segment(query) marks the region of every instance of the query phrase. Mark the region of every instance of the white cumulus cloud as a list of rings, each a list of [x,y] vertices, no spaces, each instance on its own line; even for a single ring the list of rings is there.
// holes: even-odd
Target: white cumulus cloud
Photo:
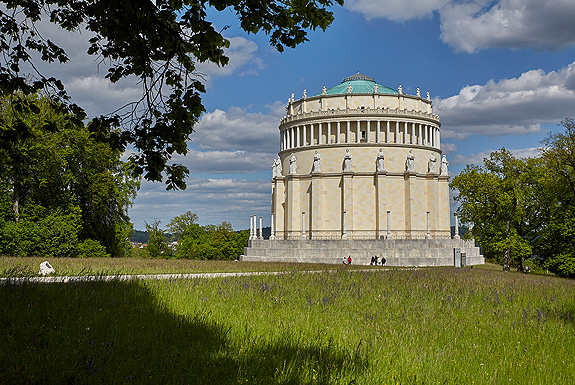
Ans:
[[[166,226],[173,217],[191,211],[198,215],[200,224],[214,224],[226,221],[231,222],[235,230],[249,228],[249,216],[254,215],[263,216],[265,226],[269,225],[269,215],[271,204],[271,185],[268,180],[247,180],[200,178],[192,177],[187,180],[187,189],[183,191],[166,191],[164,186],[159,183],[143,182],[134,205],[129,211],[130,217],[136,229],[143,230],[145,227],[144,222],[150,223],[155,219],[160,220],[162,228]]]
[[[440,18],[441,40],[458,50],[470,53],[493,47],[502,47],[516,49],[533,48],[543,50],[555,50],[575,46],[575,2],[571,0],[444,0],[346,0],[346,7],[351,10],[362,13],[366,19],[384,18],[400,22],[432,16],[436,12]]]
[[[210,150],[228,150],[233,149],[259,151],[269,153],[278,153],[279,133],[278,127],[280,120],[285,114],[285,104],[277,102],[269,107],[270,114],[248,112],[244,109],[237,107],[231,107],[226,111],[217,109],[211,112],[203,114],[195,128],[195,132],[192,136],[193,143],[199,145],[201,149]]]
[[[575,45],[575,2],[571,0],[503,0],[495,2],[477,1],[462,3],[453,1],[440,10],[441,22],[442,40],[452,46],[457,50],[471,53],[490,47],[506,47],[515,49],[532,48],[554,50]]]
[[[395,21],[405,21],[411,19],[429,17],[436,11],[452,0],[361,0],[347,0],[344,5],[349,9],[361,13],[369,20],[377,18],[384,18]]]
[[[443,99],[434,99],[434,110],[440,115],[442,123],[442,138],[463,138],[471,134],[479,134],[488,136],[531,133],[539,131],[542,123],[558,123],[566,117],[573,116],[575,103],[575,62],[566,67],[546,73],[542,70],[533,70],[523,73],[519,77],[496,81],[492,80],[483,85],[477,85],[467,86],[460,90],[459,94]]]

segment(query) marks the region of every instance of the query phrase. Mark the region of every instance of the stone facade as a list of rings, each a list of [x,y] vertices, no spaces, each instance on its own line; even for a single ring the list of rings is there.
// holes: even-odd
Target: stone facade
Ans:
[[[289,98],[285,116],[280,123],[280,151],[273,165],[272,192],[272,241],[318,240],[450,240],[449,190],[446,160],[440,148],[440,118],[433,113],[429,93],[424,99],[418,90],[416,96],[403,94],[401,87],[395,90],[376,83],[373,79],[358,74],[344,80],[341,84],[308,98],[305,89],[301,99]],[[302,256],[315,254],[303,250],[313,249],[313,243],[303,248],[293,242],[293,252]],[[259,255],[253,249],[268,248],[259,241],[250,245],[251,251],[246,250],[246,259]]]

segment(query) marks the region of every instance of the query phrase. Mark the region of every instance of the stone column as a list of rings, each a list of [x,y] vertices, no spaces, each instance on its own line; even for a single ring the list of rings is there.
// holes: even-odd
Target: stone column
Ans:
[[[361,141],[360,122],[358,119],[356,122],[356,143],[360,143]]]
[[[326,142],[327,144],[331,144],[331,122],[328,122],[327,125],[327,135]]]
[[[437,148],[440,148],[440,129],[438,126],[437,131]]]
[[[346,211],[343,211],[342,214],[342,234],[341,238],[343,239],[347,239],[347,232],[346,234],[347,229],[346,216]]]
[[[338,121],[337,124],[337,128],[336,143],[338,143],[338,145],[341,141],[340,136],[340,131],[341,133],[340,128],[341,128],[340,125],[340,121]]]
[[[376,136],[376,142],[379,143],[381,142],[380,129],[381,131],[380,122],[381,124],[380,120],[377,120],[376,127],[377,131]]]
[[[314,146],[314,124],[310,124],[310,145]]]
[[[396,121],[395,124],[395,132],[394,143],[399,143],[399,121]]]
[[[366,143],[370,143],[370,120],[366,120]]]
[[[295,128],[293,127],[289,129],[291,130],[290,135],[291,139],[290,148],[294,148],[295,146]]]
[[[404,124],[404,131],[403,140],[403,144],[407,144],[407,128],[408,124],[407,122],[403,122]]]
[[[457,215],[453,215],[455,216],[455,233],[454,238],[456,239],[460,239],[459,230],[459,220]]]
[[[305,228],[305,212],[302,212],[302,216],[301,231],[301,239],[306,239]]]
[[[348,120],[347,122],[346,143],[351,143],[350,140],[350,130],[351,132],[350,125],[350,121]]]
[[[304,124],[303,127],[303,144],[305,147],[308,143],[307,142],[307,125]]]
[[[385,141],[386,143],[390,143],[389,136],[390,138],[390,122],[391,121],[387,120],[386,125],[386,136]]]
[[[263,231],[262,222],[262,218],[260,215],[259,220],[259,234],[258,239],[263,239]]]
[[[390,215],[391,211],[388,210],[387,213],[387,239],[392,239],[391,230],[390,220]]]
[[[300,126],[298,126],[295,128],[296,132],[296,147],[300,147]]]
[[[249,240],[252,240],[253,238],[253,223],[252,216],[250,216],[250,231]]]
[[[431,239],[430,229],[430,225],[429,218],[430,212],[428,211],[426,212],[427,218],[427,224],[426,237],[427,239]]]
[[[417,144],[422,145],[423,145],[422,134],[422,124],[419,124],[418,127]]]
[[[275,214],[271,213],[271,225],[270,240],[275,240],[275,234],[274,215]]]

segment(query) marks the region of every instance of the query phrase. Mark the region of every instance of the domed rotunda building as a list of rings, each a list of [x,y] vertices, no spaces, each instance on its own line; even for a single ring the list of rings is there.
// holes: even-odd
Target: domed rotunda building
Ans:
[[[387,265],[453,265],[456,253],[463,254],[466,265],[484,262],[473,242],[451,237],[449,204],[448,163],[440,148],[440,117],[433,113],[429,93],[422,97],[418,88],[416,95],[403,94],[401,85],[395,90],[378,83],[373,78],[358,74],[344,79],[342,83],[309,97],[304,89],[302,99],[295,100],[294,95],[288,100],[287,113],[280,123],[280,151],[272,167],[271,235],[269,241],[257,236],[255,217],[251,222],[253,232],[242,260],[295,261],[337,263],[349,255],[357,263],[368,263],[374,255],[385,258]]]

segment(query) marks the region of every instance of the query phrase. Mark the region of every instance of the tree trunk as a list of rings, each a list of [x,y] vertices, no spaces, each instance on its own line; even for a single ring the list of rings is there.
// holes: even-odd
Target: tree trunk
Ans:
[[[510,249],[508,248],[506,249],[505,249],[504,253],[503,270],[506,271],[510,271]]]
[[[15,222],[19,222],[19,208],[20,188],[18,184],[19,183],[14,183],[13,188],[13,217]]]
[[[506,271],[510,271],[510,248],[506,248],[504,251],[503,270]],[[506,221],[506,237],[509,236],[510,224],[510,220]]]

